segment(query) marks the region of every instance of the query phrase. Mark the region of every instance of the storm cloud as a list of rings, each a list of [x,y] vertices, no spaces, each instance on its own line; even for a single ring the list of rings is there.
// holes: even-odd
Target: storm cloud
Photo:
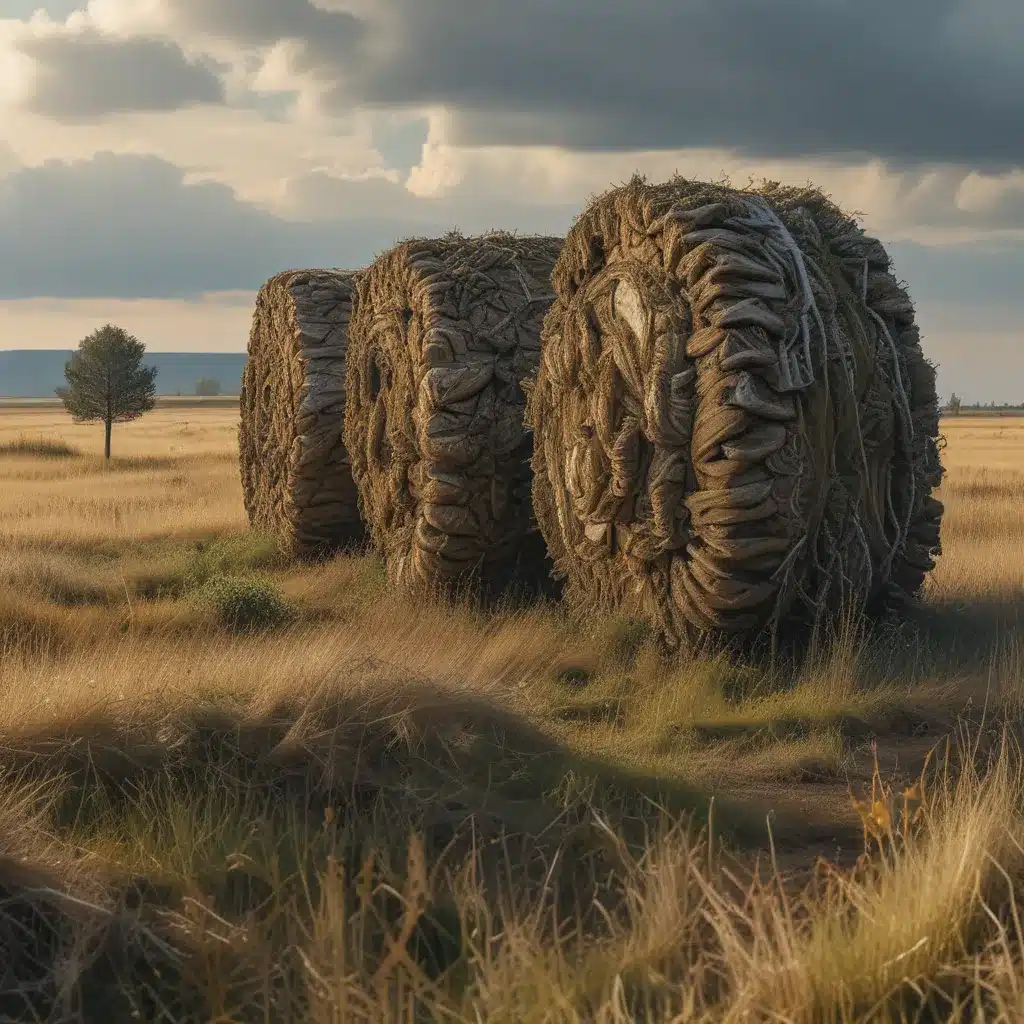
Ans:
[[[520,0],[515,4],[482,3],[478,0],[332,0],[153,0],[154,25],[197,46],[212,36],[250,51],[289,40],[293,69],[314,75],[325,109],[341,116],[362,105],[384,108],[446,107],[450,112],[452,145],[547,145],[598,151],[703,148],[725,148],[745,156],[861,159],[873,155],[894,164],[955,164],[995,173],[1024,163],[1024,5],[1017,0],[792,0],[771,4],[756,0]],[[53,94],[70,104],[76,80],[71,50],[93,46],[84,35],[61,41],[60,62],[48,54]],[[101,96],[113,103],[118,74],[127,86],[119,102],[130,103],[137,57],[116,58],[113,49]],[[105,0],[108,9],[138,10],[137,0]],[[196,70],[194,88],[210,96],[213,84]],[[132,46],[126,38],[110,46]]]
[[[204,103],[222,102],[224,94],[220,79],[207,63],[187,59],[179,46],[166,40],[143,38],[115,40],[90,32],[75,35],[55,34],[22,39],[18,45],[19,51],[35,61],[35,85],[27,104],[28,110],[62,121],[75,121],[123,111],[167,111]]]
[[[329,12],[304,1],[164,0],[183,30],[211,31],[246,42],[280,36],[303,41],[307,61],[333,84],[325,100],[336,113],[360,103],[399,106],[447,105],[454,111],[453,144],[551,145],[596,150],[719,147],[759,156],[874,156],[911,163],[960,163],[996,172],[1024,161],[1024,5],[1015,0],[793,0],[771,4],[756,0],[525,0],[513,4],[488,4],[473,0],[385,0]]]
[[[993,170],[1021,163],[1024,153],[1024,6],[1015,0],[798,0],[769,4],[754,0],[557,0],[522,0],[514,5],[481,4],[471,0],[389,0],[402,14],[388,21],[396,33],[388,57],[360,62],[347,87],[363,101],[391,103],[435,102],[449,104],[458,111],[452,143],[556,145],[592,149],[723,147],[761,156],[874,155],[895,161],[968,163]],[[344,103],[347,89],[341,87],[335,101]]]

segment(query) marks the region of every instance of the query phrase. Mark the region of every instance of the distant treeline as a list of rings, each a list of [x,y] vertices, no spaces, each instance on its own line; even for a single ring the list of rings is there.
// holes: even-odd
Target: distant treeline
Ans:
[[[156,394],[162,396],[195,395],[198,382],[205,378],[215,380],[222,395],[236,395],[240,389],[241,375],[247,358],[245,353],[146,352],[144,364],[157,367]],[[65,384],[64,367],[71,354],[69,350],[14,350],[0,351],[0,397],[17,398],[53,398],[56,388]]]
[[[975,414],[973,415],[985,414],[989,415],[998,414],[1014,415],[1019,414],[1024,414],[1024,403],[1019,404],[1009,403],[966,403],[952,404],[948,402],[942,406],[942,412],[947,414],[960,415]]]

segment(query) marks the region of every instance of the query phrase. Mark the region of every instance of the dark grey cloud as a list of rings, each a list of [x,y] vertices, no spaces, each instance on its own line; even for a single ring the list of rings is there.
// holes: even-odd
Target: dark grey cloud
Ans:
[[[295,204],[309,219],[284,220],[239,199],[228,187],[215,184],[184,184],[182,170],[158,158],[105,153],[87,161],[68,163],[53,161],[40,167],[19,169],[0,181],[0,299],[38,297],[81,298],[90,297],[147,298],[191,297],[209,291],[256,288],[271,275],[287,267],[363,265],[402,236],[440,234],[456,225],[469,233],[503,225],[521,225],[524,230],[566,230],[572,211],[523,208],[510,204],[468,206],[413,198],[400,186],[381,181],[341,182],[316,173],[293,184]]]
[[[347,41],[361,35],[365,25],[358,17],[344,10],[326,10],[306,0],[164,0],[163,6],[175,20],[193,29],[218,36],[253,43],[272,43],[281,38],[308,39],[325,38],[344,47]]]
[[[354,227],[354,235],[321,225],[288,223],[236,198],[232,190],[217,184],[184,185],[182,170],[156,157],[100,154],[91,160],[71,163],[51,162],[37,168],[23,168],[0,182],[0,263],[6,270],[0,277],[0,297],[187,297],[211,290],[250,289],[285,267],[342,265],[386,245],[394,228],[385,222]]]
[[[113,39],[90,32],[76,35],[53,35],[23,38],[18,44],[20,51],[35,61],[37,78],[34,92],[27,104],[29,110],[63,121],[85,120],[123,111],[164,111],[223,101],[223,86],[209,64],[187,59],[178,45],[168,41],[147,38]]]
[[[337,84],[328,102],[339,113],[358,103],[401,106],[443,103],[456,110],[454,141],[469,144],[546,144],[597,150],[726,146],[759,157],[878,155],[893,161],[962,163],[995,171],[1024,162],[1024,5],[1018,0],[792,0],[776,4],[755,0],[525,0],[512,4],[482,3],[478,0],[379,0],[372,30],[348,13],[311,12],[309,3],[276,4],[261,0],[232,27],[226,12],[219,22],[221,32],[253,35],[257,23],[266,37],[276,31],[305,39],[320,71],[332,73]],[[217,4],[209,0],[170,0],[198,22],[242,3]]]
[[[289,38],[303,43],[302,56],[298,59],[296,70],[304,71],[335,72],[355,56],[367,33],[367,25],[362,19],[346,11],[324,9],[306,0],[164,0],[163,4],[175,22],[195,32],[232,40],[247,45],[266,46]]]
[[[1024,310],[1024,301],[1021,297],[1021,283],[1024,279],[1024,247],[1019,240],[979,241],[954,245],[925,245],[915,242],[899,241],[886,244],[893,261],[895,274],[907,282],[911,296],[919,307],[942,304],[990,307],[995,311],[1015,309],[1018,318]]]
[[[1024,162],[1024,59],[1011,59],[1006,37],[1015,35],[1018,55],[1024,52],[1024,20],[1020,0],[790,0],[781,4],[750,0],[522,0],[514,5],[482,4],[474,0],[390,0],[402,13],[392,22],[400,33],[387,59],[361,64],[349,88],[376,102],[449,102],[460,112],[457,141],[480,143],[538,143],[600,149],[724,146],[763,156],[876,154],[887,158],[1004,167]],[[1004,14],[966,40],[958,27],[965,13],[985,6]]]
[[[301,43],[296,68],[313,72],[328,86],[327,107],[344,115],[360,104],[393,109],[443,104],[453,111],[454,142],[468,144],[545,144],[588,150],[667,149],[722,146],[750,157],[881,157],[895,165],[951,163],[995,172],[1024,163],[1024,3],[1016,0],[781,0],[518,0],[517,4],[459,0],[400,0],[323,4],[305,0],[162,0],[181,37],[213,36],[251,47],[266,47],[286,38]],[[131,103],[132,70],[113,63],[61,84],[60,95],[68,103],[75,84],[88,96],[90,76],[121,83],[122,102]]]
[[[455,195],[438,199],[419,199],[387,180],[345,181],[315,172],[289,183],[294,219],[283,219],[239,198],[219,183],[185,184],[183,170],[157,157],[102,153],[89,160],[20,167],[0,182],[0,297],[184,297],[209,291],[252,288],[287,266],[363,265],[401,236],[438,234],[456,226],[469,233],[500,227],[564,234],[577,210],[575,206],[542,206],[526,201],[501,201]],[[919,307],[940,303],[1020,312],[1019,284],[1024,278],[1024,247],[1015,240],[936,246],[886,239],[898,275],[907,281]]]
[[[5,140],[0,140],[0,179],[17,169],[21,164],[13,148]]]
[[[404,119],[393,117],[376,117],[373,127],[372,140],[374,146],[389,167],[407,172],[420,162],[424,145],[428,137],[429,124],[426,118]]]

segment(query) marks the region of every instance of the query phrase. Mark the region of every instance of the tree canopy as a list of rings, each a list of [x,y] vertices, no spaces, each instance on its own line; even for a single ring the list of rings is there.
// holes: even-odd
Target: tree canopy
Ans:
[[[108,323],[82,340],[65,367],[66,386],[56,390],[67,410],[77,422],[103,421],[106,426],[105,456],[110,457],[110,436],[112,423],[133,420],[154,407],[156,368],[143,366],[141,361],[145,353],[145,344],[121,328]]]

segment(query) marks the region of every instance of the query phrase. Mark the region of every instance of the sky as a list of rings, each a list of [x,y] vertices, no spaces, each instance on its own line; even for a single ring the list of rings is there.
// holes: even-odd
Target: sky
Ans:
[[[681,175],[746,183],[751,177],[820,185],[885,243],[917,306],[926,352],[939,367],[939,390],[973,401],[1024,402],[1024,5],[1016,0],[464,0],[0,0],[0,348],[69,348],[107,320],[125,326],[154,350],[244,351],[255,291],[272,274],[291,267],[362,266],[403,236],[504,227],[562,235],[590,197],[640,172],[655,181]]]

